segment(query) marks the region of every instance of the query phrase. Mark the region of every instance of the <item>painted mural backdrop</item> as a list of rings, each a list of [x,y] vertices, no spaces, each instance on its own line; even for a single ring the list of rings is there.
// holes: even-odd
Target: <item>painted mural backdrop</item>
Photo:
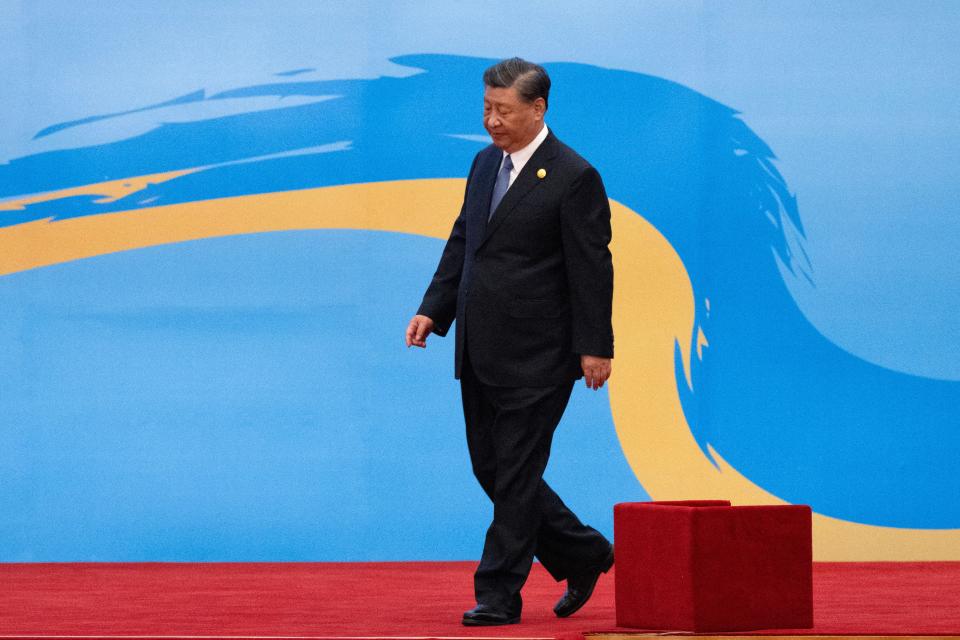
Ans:
[[[407,8],[442,21],[411,33],[385,28],[370,7],[236,4],[225,22],[202,3],[173,3],[166,12],[126,8],[111,18],[58,5],[15,2],[4,10],[14,76],[0,105],[9,122],[0,168],[0,561],[461,559],[476,557],[490,508],[469,472],[450,342],[434,337],[425,351],[403,349],[402,333],[428,282],[456,213],[472,156],[488,142],[480,121],[481,73],[496,58],[519,53],[543,61],[555,84],[547,120],[554,132],[599,168],[613,203],[616,356],[610,388],[596,395],[579,387],[557,435],[549,479],[582,516],[610,534],[612,503],[631,500],[719,497],[739,503],[800,502],[814,507],[816,555],[822,559],[960,559],[960,496],[957,348],[945,322],[916,322],[878,358],[844,333],[841,308],[818,302],[817,246],[807,234],[804,192],[784,169],[794,162],[817,203],[838,202],[834,216],[898,216],[877,202],[865,212],[829,191],[874,180],[873,192],[890,188],[860,124],[829,116],[765,123],[775,136],[859,137],[860,149],[828,155],[784,156],[751,125],[751,113],[727,101],[744,81],[730,82],[721,98],[642,68],[649,49],[616,30],[591,50],[574,38],[567,53],[539,29],[486,44],[454,44],[440,32],[472,33],[473,9]],[[709,51],[744,46],[722,38],[732,17],[786,27],[796,16],[771,16],[764,5],[741,5],[731,17],[699,4],[621,6],[637,27],[673,11],[686,45],[673,54],[705,68]],[[920,190],[904,178],[914,216],[933,210],[927,242],[915,246],[945,310],[960,301],[958,280],[939,271],[960,229],[942,210],[955,187],[943,166]],[[844,69],[815,59],[789,61],[779,71],[804,82],[834,83]],[[882,13],[832,16],[825,6],[803,5],[812,16],[868,31]],[[294,48],[289,37],[306,23],[345,41]],[[861,286],[893,296],[906,288],[894,265]],[[831,241],[869,262],[869,239],[850,235]],[[933,121],[945,146],[957,142],[956,120]],[[763,84],[765,63],[742,62],[736,73]],[[956,19],[948,5],[925,5],[932,18]],[[109,79],[134,76],[151,99]],[[223,33],[231,44],[218,52],[201,39]],[[934,358],[910,359],[930,341],[941,345]],[[159,62],[153,42],[181,43]],[[921,125],[891,110],[890,121],[917,128]],[[894,15],[881,28],[898,34]],[[836,164],[853,155],[860,166]]]

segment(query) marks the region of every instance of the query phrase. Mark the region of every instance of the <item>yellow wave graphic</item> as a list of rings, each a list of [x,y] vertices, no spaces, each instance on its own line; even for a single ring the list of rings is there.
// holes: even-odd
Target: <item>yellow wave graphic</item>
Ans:
[[[95,203],[110,203],[137,192],[141,191],[151,184],[159,184],[182,176],[201,171],[202,167],[193,169],[178,170],[79,186],[65,189],[41,193],[0,202],[0,212],[22,210],[28,205],[59,200],[67,197],[86,196],[99,196]]]
[[[682,261],[663,236],[639,214],[611,200],[614,232],[613,251],[616,275],[614,321],[618,353],[610,386],[611,407],[618,436],[628,461],[641,484],[656,499],[725,498],[736,504],[775,504],[784,502],[761,489],[714,453],[717,468],[700,452],[682,412],[674,375],[674,344],[679,339],[685,364],[691,356],[689,345],[694,319],[693,291]],[[298,229],[354,229],[398,232],[445,239],[462,200],[463,179],[432,179],[347,185],[200,201],[56,221],[40,220],[0,229],[0,275],[116,252],[183,241],[232,235]],[[814,553],[817,560],[960,560],[960,530],[901,529],[848,522],[814,514]],[[171,172],[43,194],[44,201],[81,193],[116,198],[175,175]],[[17,209],[37,198],[5,201],[3,209]],[[698,351],[707,338],[698,334]]]

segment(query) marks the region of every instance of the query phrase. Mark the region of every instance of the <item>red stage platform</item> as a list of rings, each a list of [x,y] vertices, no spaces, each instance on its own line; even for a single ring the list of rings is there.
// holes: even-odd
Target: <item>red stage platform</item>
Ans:
[[[550,609],[562,590],[537,564],[524,591],[523,623],[507,627],[469,628],[459,625],[461,613],[472,606],[472,562],[431,562],[427,563],[86,563],[0,564],[0,637],[165,637],[428,638],[573,638],[585,633],[639,633],[643,630],[615,628],[613,574],[602,577],[591,603],[571,618],[558,620]],[[960,563],[823,563],[814,565],[815,628],[792,633],[788,630],[761,632],[782,635],[960,635]]]

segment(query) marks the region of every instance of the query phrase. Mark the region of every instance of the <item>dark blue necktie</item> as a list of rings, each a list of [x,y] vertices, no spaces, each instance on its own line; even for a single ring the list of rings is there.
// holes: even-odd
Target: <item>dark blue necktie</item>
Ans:
[[[513,164],[510,155],[506,155],[503,160],[493,190],[492,198],[489,212],[488,219],[492,218],[494,212],[509,188],[510,173],[513,167]]]

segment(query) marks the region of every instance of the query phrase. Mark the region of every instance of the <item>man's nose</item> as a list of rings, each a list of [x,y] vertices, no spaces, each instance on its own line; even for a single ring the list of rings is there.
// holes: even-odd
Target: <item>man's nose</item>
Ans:
[[[490,114],[486,119],[488,128],[494,128],[500,125],[500,121],[496,114]]]

